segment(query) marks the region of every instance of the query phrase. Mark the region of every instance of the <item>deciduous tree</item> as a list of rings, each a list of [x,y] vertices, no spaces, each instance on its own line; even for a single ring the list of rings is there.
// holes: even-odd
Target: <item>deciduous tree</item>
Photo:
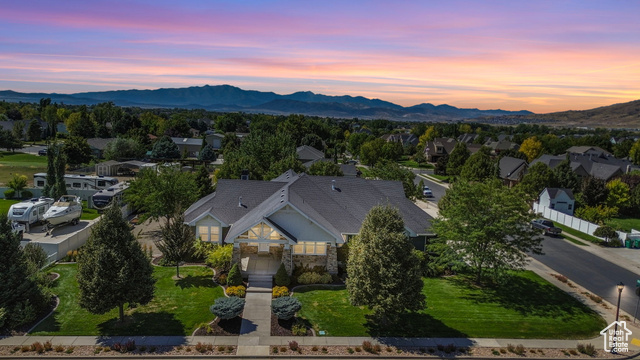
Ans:
[[[28,141],[30,141],[35,142],[40,140],[41,138],[42,132],[42,128],[38,120],[36,119],[32,119],[29,123],[29,125],[27,131],[27,137]]]
[[[458,142],[455,146],[451,153],[449,154],[449,158],[447,163],[447,167],[446,171],[447,175],[451,175],[455,176],[460,175],[461,170],[463,166],[467,160],[470,156],[470,152],[467,148],[466,143],[462,142]]]
[[[439,203],[439,217],[433,221],[433,231],[438,234],[438,238],[429,246],[429,250],[440,255],[439,261],[448,264],[452,264],[458,269],[468,268],[475,276],[476,282],[481,283],[488,274],[495,280],[509,270],[520,269],[526,264],[527,252],[541,253],[541,239],[535,230],[530,228],[529,224],[533,217],[528,204],[518,191],[504,187],[498,179],[482,182],[457,181],[451,186]]]
[[[68,164],[73,167],[82,164],[86,164],[90,162],[92,158],[92,152],[90,147],[86,139],[82,137],[76,136],[71,136],[66,139],[62,147],[62,151],[66,159]]]
[[[421,277],[420,260],[412,251],[413,247],[405,233],[404,222],[398,210],[389,206],[375,206],[369,211],[363,223],[359,234],[349,245],[349,259],[347,265],[347,288],[351,304],[355,306],[366,306],[373,310],[375,318],[383,324],[389,323],[396,315],[410,311],[417,311],[425,308],[425,299],[422,293],[423,283]]]
[[[106,144],[103,154],[103,157],[108,160],[136,159],[144,155],[145,151],[143,147],[136,140],[129,138],[125,138],[119,137],[113,140],[112,140]]]
[[[124,304],[133,303],[143,305],[148,304],[154,297],[155,282],[152,265],[136,239],[131,232],[127,223],[123,218],[119,207],[110,206],[105,212],[99,221],[93,226],[90,237],[79,254],[77,279],[79,288],[78,304],[83,308],[94,314],[103,314],[115,308],[119,308],[119,318],[121,322],[124,318]]]
[[[588,206],[594,206],[605,203],[607,199],[609,190],[607,188],[605,181],[591,176],[589,176],[583,179],[581,187],[582,201]]]
[[[529,200],[533,200],[537,198],[544,188],[549,187],[555,187],[556,185],[555,176],[553,172],[545,163],[537,162],[530,167],[522,179],[523,180],[516,185],[516,188],[522,191],[526,195]]]
[[[307,171],[307,174],[311,175],[326,176],[344,176],[340,166],[331,161],[317,161],[310,166]]]
[[[151,155],[153,158],[160,159],[179,159],[181,156],[178,146],[173,142],[171,138],[167,136],[163,136],[154,144]]]
[[[531,162],[542,154],[543,147],[542,142],[538,140],[536,136],[534,136],[524,140],[521,145],[519,151],[523,153],[527,156],[527,161]]]
[[[483,181],[487,179],[496,178],[497,172],[497,164],[491,157],[489,148],[483,146],[481,149],[469,157],[460,170],[460,177],[469,181]]]

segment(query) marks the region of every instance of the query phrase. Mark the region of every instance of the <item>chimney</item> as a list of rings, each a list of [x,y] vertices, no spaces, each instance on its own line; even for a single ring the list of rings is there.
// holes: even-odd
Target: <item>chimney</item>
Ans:
[[[332,186],[331,184],[332,191],[335,191],[336,189],[335,184],[335,180],[332,180]]]
[[[243,207],[242,200],[242,196],[240,196],[238,200],[238,207]]]

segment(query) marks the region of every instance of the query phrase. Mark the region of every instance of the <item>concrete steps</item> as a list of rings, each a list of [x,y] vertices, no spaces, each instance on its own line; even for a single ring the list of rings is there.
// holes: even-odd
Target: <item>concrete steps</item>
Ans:
[[[249,275],[247,293],[272,293],[272,284],[273,276],[269,275]]]

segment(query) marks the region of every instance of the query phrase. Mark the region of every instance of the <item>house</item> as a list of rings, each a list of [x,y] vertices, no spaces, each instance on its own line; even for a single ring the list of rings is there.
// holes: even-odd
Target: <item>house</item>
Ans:
[[[603,180],[608,181],[616,177],[640,168],[628,160],[615,158],[614,156],[603,153],[598,154],[586,152],[582,154],[575,153],[555,156],[553,155],[545,154],[533,161],[530,165],[540,162],[544,163],[552,169],[569,157],[571,169],[580,177],[592,176]]]
[[[339,166],[342,172],[345,177],[360,177],[362,173],[357,168],[354,164],[339,164]]]
[[[573,194],[570,189],[560,188],[545,188],[541,193],[538,200],[539,204],[571,216],[572,216],[575,208],[575,199]]]
[[[573,154],[589,155],[598,157],[603,156],[612,156],[611,153],[599,147],[595,146],[573,146],[567,149],[566,153]]]
[[[423,249],[427,238],[434,235],[429,231],[431,217],[405,197],[402,183],[398,181],[370,180],[354,177],[310,176],[289,171],[270,181],[219,179],[215,192],[202,198],[189,207],[184,214],[185,223],[194,229],[196,236],[202,240],[222,244],[233,244],[233,260],[241,265],[243,274],[275,274],[281,262],[290,274],[294,266],[324,266],[332,275],[338,272],[337,249],[359,233],[362,222],[370,209],[375,205],[387,204],[398,208],[404,219],[406,232],[416,247]]]
[[[122,163],[113,160],[109,160],[101,163],[96,164],[95,167],[96,175],[101,176],[115,176],[118,174],[118,170]]]
[[[185,138],[171,137],[171,140],[179,147],[180,154],[184,154],[186,153],[188,157],[197,157],[199,153],[202,148],[203,143],[203,139],[197,138]]]
[[[512,157],[504,156],[499,161],[500,178],[503,180],[504,185],[511,187],[521,181],[527,168],[527,162],[522,159]]]
[[[296,153],[298,158],[303,164],[307,168],[317,161],[321,161],[325,158],[325,154],[321,151],[313,147],[307,145],[303,145],[296,148]]]
[[[384,140],[388,142],[396,142],[402,144],[403,146],[407,146],[412,145],[417,146],[419,142],[419,138],[413,134],[407,133],[399,133],[397,134],[386,134],[380,137]]]
[[[454,138],[436,138],[432,141],[428,141],[426,144],[424,152],[428,162],[437,162],[439,158],[450,154],[457,142]]]
[[[108,143],[116,139],[114,138],[88,138],[87,141],[91,149],[92,153],[93,156],[99,159],[102,158],[104,150],[105,150]]]
[[[458,142],[463,142],[469,144],[475,142],[479,137],[479,135],[478,134],[474,134],[464,133],[466,134],[462,134],[457,138]]]
[[[483,145],[489,147],[491,150],[491,154],[494,155],[498,155],[503,151],[512,149],[514,150],[518,150],[519,146],[518,144],[505,139],[504,140],[492,141],[494,140],[489,140]]]

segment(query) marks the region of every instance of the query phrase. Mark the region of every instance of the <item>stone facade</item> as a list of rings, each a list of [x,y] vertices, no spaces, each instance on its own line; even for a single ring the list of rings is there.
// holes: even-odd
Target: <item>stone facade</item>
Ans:
[[[241,254],[241,248],[234,245],[232,255],[232,262],[234,263],[238,263],[240,262]]]
[[[333,274],[337,274],[338,272],[337,251],[337,247],[329,245],[327,245],[327,264],[326,266],[328,273]]]
[[[291,248],[289,247],[287,248],[283,248],[283,250],[281,260],[284,265],[287,272],[287,274],[291,276],[293,271],[291,259]]]
[[[257,254],[258,252],[258,247],[256,246],[250,246],[249,244],[245,243],[240,243],[240,253],[243,255]]]

